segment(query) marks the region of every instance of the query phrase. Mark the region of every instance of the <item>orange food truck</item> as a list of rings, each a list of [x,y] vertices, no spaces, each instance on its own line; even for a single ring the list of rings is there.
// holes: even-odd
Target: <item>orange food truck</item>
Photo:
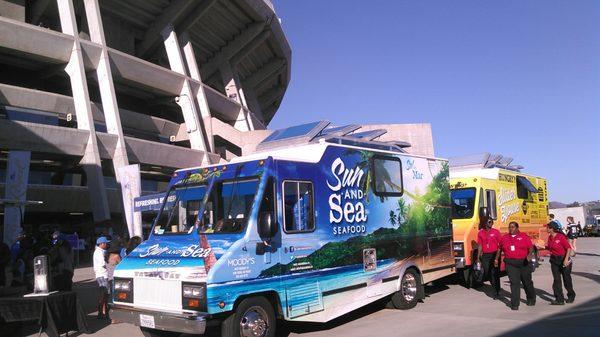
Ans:
[[[500,155],[492,155],[486,153],[481,154],[450,158],[450,179],[453,233],[453,248],[458,272],[463,274],[466,287],[473,286],[472,268],[477,255],[477,235],[480,228],[480,215],[487,213],[494,221],[494,227],[504,234],[508,232],[508,224],[513,221],[519,223],[521,231],[529,235],[534,243],[544,243],[547,237],[546,226],[548,219],[548,199],[547,184],[546,179],[521,172],[523,166],[511,165],[512,158],[506,158]],[[534,266],[537,266],[538,258],[541,253],[535,250]]]

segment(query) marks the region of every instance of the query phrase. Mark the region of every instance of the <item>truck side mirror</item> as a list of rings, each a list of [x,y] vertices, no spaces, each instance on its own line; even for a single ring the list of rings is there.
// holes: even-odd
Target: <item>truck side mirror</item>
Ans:
[[[488,207],[480,207],[479,212],[479,214],[480,220],[485,221],[487,221],[490,217],[490,212]]]
[[[261,238],[268,239],[272,238],[276,234],[278,229],[273,216],[272,212],[260,212],[258,218],[258,232]]]

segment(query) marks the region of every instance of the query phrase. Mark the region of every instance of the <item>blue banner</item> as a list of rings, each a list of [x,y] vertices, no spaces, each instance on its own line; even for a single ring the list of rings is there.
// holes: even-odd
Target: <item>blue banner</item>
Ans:
[[[134,198],[134,212],[155,211],[159,211],[163,201],[166,193],[159,193],[155,194],[146,195]]]

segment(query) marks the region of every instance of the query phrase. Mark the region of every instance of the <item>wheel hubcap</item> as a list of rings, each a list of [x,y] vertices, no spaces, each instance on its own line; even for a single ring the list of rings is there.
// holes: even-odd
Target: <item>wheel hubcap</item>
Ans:
[[[251,307],[244,313],[240,322],[240,333],[241,337],[261,337],[266,336],[267,332],[269,328],[268,320],[266,312],[260,307]]]
[[[409,302],[413,300],[416,296],[417,292],[417,283],[415,278],[413,274],[408,273],[403,276],[401,287],[401,291],[402,295],[407,302]]]

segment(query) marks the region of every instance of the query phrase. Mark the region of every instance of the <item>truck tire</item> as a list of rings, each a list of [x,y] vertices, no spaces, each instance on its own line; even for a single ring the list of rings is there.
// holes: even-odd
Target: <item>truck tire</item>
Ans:
[[[408,269],[404,274],[400,282],[400,290],[393,294],[391,298],[391,301],[395,309],[406,310],[411,309],[415,307],[419,299],[419,291],[421,284],[420,277],[416,271],[412,269]]]
[[[265,297],[250,297],[241,301],[233,313],[222,322],[221,327],[221,337],[272,337],[275,335],[276,323],[275,313],[272,305]]]
[[[159,330],[142,327],[140,327],[140,329],[142,333],[145,337],[177,337],[181,335],[181,333],[168,331]]]

